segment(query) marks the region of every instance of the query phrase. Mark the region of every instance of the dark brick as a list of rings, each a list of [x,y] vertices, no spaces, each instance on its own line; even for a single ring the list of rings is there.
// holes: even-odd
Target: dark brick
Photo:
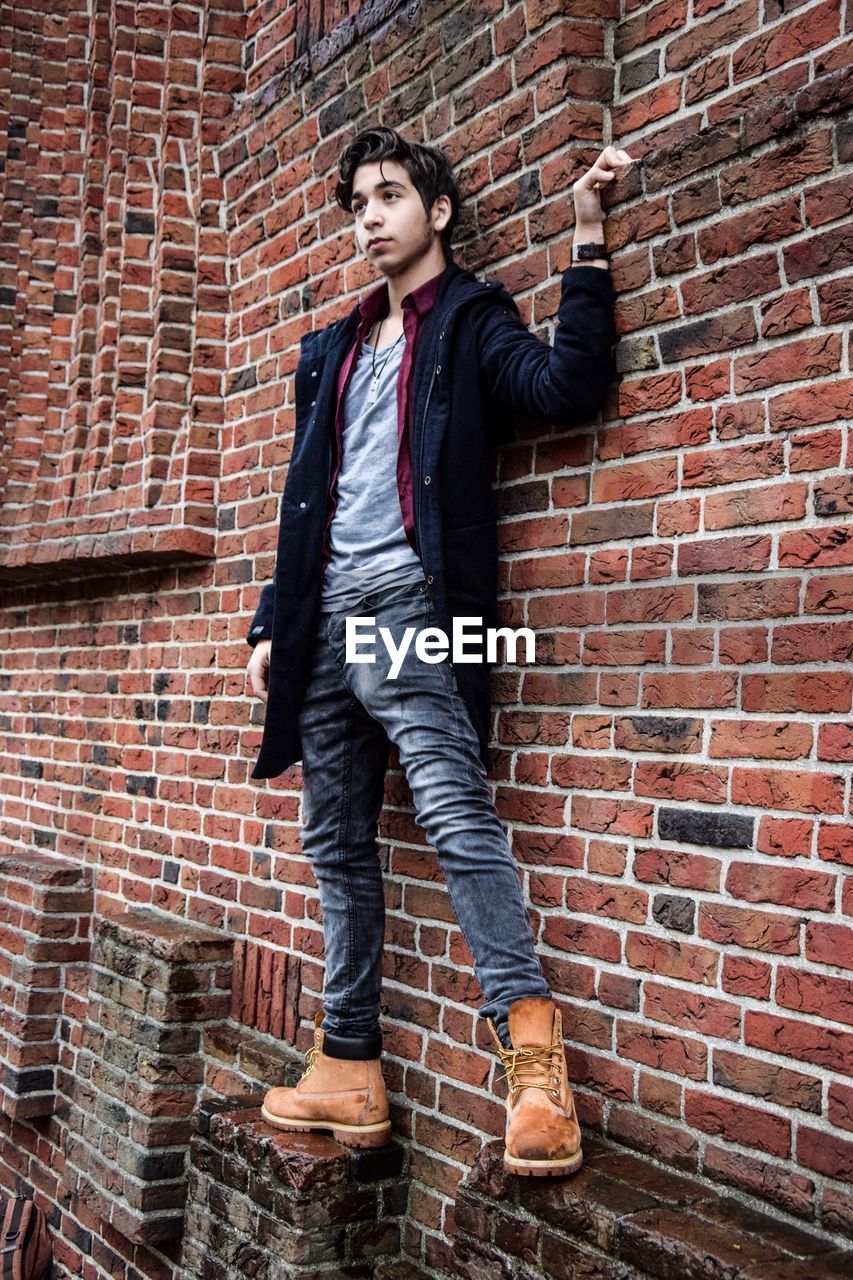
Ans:
[[[654,897],[653,904],[653,917],[657,922],[665,927],[685,933],[693,933],[695,928],[695,903],[690,898],[664,894],[659,894]]]
[[[658,815],[658,830],[660,839],[670,839],[692,844],[724,848],[735,848],[752,849],[754,841],[754,819],[748,816],[722,812],[661,808]]]
[[[153,215],[139,212],[129,211],[126,216],[125,221],[125,231],[130,234],[154,235],[156,230],[155,219]]]

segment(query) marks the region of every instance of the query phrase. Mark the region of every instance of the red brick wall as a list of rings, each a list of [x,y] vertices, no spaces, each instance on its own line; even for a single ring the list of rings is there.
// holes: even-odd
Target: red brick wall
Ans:
[[[565,1012],[571,1066],[587,1125],[837,1233],[853,1233],[853,895],[843,873],[853,858],[853,667],[853,490],[850,480],[850,39],[836,3],[607,5],[584,0],[420,4],[94,3],[3,8],[0,116],[3,145],[0,316],[3,850],[38,848],[93,864],[98,910],[147,903],[247,938],[257,982],[273,981],[282,947],[302,957],[301,1049],[322,988],[322,930],[314,879],[299,852],[299,766],[271,785],[249,782],[263,711],[245,692],[246,624],[274,564],[278,509],[290,449],[298,336],[346,312],[374,278],[332,196],[338,154],[356,125],[381,121],[442,146],[455,162],[466,199],[457,260],[508,285],[530,325],[548,338],[571,245],[571,185],[608,139],[645,159],[605,201],[620,335],[620,376],[600,421],[570,432],[525,424],[497,457],[504,619],[536,628],[538,666],[501,668],[494,677],[497,806],[510,830],[545,968]],[[502,1133],[503,1105],[491,1089],[496,1063],[474,1014],[481,997],[433,854],[415,823],[404,777],[392,769],[381,830],[388,849],[385,1038],[398,1127],[414,1139],[410,1248],[429,1257],[453,1226],[447,1205],[484,1137]]]

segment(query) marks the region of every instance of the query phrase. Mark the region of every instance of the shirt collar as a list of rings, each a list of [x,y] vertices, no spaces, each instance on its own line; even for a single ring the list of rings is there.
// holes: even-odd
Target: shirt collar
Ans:
[[[358,310],[360,319],[359,328],[368,329],[377,321],[388,315],[390,308],[388,282],[384,281],[358,301]],[[414,308],[418,315],[422,317],[433,306],[439,283],[447,267],[404,296],[402,306],[404,311]]]

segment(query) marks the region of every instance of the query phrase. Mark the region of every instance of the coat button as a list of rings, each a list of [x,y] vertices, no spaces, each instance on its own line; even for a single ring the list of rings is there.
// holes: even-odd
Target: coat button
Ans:
[[[312,379],[313,378],[317,376],[317,372],[316,370],[312,370],[311,375]]]
[[[424,484],[427,485],[431,482],[431,477],[428,475],[424,477]]]
[[[312,400],[311,403],[311,407],[314,407],[316,404],[316,400]]]
[[[436,374],[440,374],[441,370],[441,366],[439,364],[436,369]]]
[[[433,575],[427,575],[427,582],[432,585],[434,578],[433,580]]]
[[[301,501],[299,505],[300,505],[300,508],[304,508],[306,507],[306,503],[305,501]]]

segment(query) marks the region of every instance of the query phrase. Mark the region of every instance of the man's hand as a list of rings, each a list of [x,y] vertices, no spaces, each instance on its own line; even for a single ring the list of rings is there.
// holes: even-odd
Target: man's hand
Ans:
[[[262,699],[266,704],[268,689],[271,640],[261,640],[254,646],[251,658],[247,666],[247,673],[249,677],[254,695]]]
[[[601,153],[594,163],[572,186],[575,209],[575,235],[580,228],[584,233],[601,229],[605,216],[601,206],[598,192],[600,187],[625,174],[635,160],[625,151],[609,145]]]

